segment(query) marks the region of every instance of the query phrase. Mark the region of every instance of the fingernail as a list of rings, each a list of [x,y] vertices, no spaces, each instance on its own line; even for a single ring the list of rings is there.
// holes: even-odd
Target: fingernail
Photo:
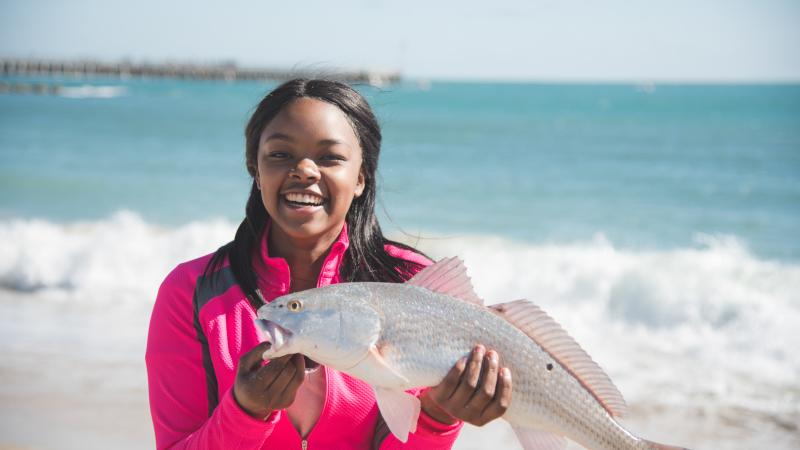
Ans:
[[[493,350],[490,350],[487,355],[489,358],[490,362],[494,363],[498,363],[499,359],[498,353]]]

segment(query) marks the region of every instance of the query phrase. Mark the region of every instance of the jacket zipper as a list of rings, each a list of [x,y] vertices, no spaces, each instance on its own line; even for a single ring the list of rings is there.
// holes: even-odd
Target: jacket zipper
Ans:
[[[301,442],[301,446],[302,450],[307,450],[308,446],[308,441],[304,439]]]

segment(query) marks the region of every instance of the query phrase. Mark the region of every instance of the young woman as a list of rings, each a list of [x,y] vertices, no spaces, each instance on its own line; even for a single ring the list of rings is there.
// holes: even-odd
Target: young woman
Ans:
[[[416,431],[404,444],[393,438],[381,418],[371,388],[361,381],[295,354],[265,362],[259,357],[270,343],[261,343],[254,322],[256,308],[286,293],[347,281],[403,282],[431,262],[416,250],[385,238],[374,215],[376,185],[375,176],[381,139],[379,126],[366,100],[348,85],[331,81],[297,79],[279,86],[261,101],[246,127],[246,164],[253,181],[244,219],[233,240],[213,254],[178,265],[162,283],[152,314],[146,354],[151,409],[158,448],[275,449],[300,448],[386,449],[401,448],[450,448],[458,435],[463,420],[480,426],[502,415],[511,400],[511,379],[508,370],[499,366],[497,353],[479,346],[455,365],[439,386],[414,392],[423,403]]]

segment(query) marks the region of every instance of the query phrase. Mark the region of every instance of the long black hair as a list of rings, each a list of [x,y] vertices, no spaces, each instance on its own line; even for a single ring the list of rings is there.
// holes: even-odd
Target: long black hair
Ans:
[[[336,81],[317,79],[294,79],[280,85],[263,98],[252,115],[245,129],[245,144],[246,167],[253,180],[245,210],[245,217],[237,230],[233,240],[216,251],[204,272],[208,275],[221,268],[227,256],[234,278],[255,308],[261,304],[256,293],[256,276],[252,267],[252,258],[258,251],[261,239],[269,220],[256,183],[258,146],[261,134],[270,121],[285,107],[298,98],[312,98],[327,102],[339,108],[349,120],[359,141],[362,151],[362,171],[365,183],[363,193],[354,199],[346,216],[349,244],[340,269],[340,278],[345,281],[368,281],[403,282],[421,268],[419,264],[395,257],[386,252],[384,246],[388,244],[418,252],[409,246],[389,240],[384,236],[374,212],[376,200],[376,172],[380,150],[381,138],[380,127],[367,101],[355,90],[346,84]]]

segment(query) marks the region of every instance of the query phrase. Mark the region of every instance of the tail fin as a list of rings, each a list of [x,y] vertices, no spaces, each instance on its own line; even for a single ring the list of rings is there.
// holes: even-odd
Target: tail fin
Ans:
[[[688,448],[668,445],[656,443],[654,442],[645,440],[645,441],[649,446],[652,450],[689,450]]]

